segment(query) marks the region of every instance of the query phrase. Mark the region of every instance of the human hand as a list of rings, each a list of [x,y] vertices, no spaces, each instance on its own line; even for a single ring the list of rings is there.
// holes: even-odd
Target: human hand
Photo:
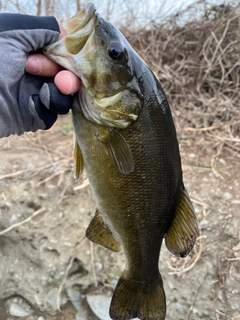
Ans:
[[[68,93],[74,93],[79,89],[80,81],[72,74],[65,70],[60,71],[60,67],[41,55],[36,57],[35,52],[39,52],[45,45],[48,45],[58,40],[60,31],[58,23],[54,17],[41,17],[17,14],[12,14],[2,13],[0,16],[0,57],[1,55],[0,67],[0,137],[5,137],[11,134],[16,134],[20,135],[27,131],[36,131],[40,129],[46,130],[52,126],[56,120],[58,114],[66,114],[72,106],[73,99],[73,95]],[[40,69],[36,71],[36,62]],[[40,59],[31,60],[33,57]],[[36,76],[37,73],[42,76]]]
[[[45,55],[36,53],[38,54],[33,54],[27,57],[25,70],[29,73],[40,76],[47,77],[54,77],[54,82],[58,89],[61,93],[66,95],[76,93],[80,88],[81,80],[71,72],[67,70],[62,70],[62,67],[45,56]],[[61,32],[59,36],[59,40],[67,34],[63,28],[60,23],[59,26]]]
[[[61,93],[66,95],[75,93],[79,90],[81,82],[80,79],[71,72],[67,70],[62,70],[62,67],[57,64],[42,54],[32,54],[27,58],[25,70],[29,73],[39,76],[50,77],[54,77],[54,82],[58,89]]]

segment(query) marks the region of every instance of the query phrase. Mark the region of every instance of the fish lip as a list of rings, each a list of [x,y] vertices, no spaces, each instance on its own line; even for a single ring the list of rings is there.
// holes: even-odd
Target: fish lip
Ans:
[[[94,4],[92,3],[88,3],[86,7],[86,16],[88,16],[91,20],[92,15],[96,12],[96,8]]]
[[[93,3],[88,3],[86,7],[85,8],[85,15],[82,20],[80,24],[78,24],[78,26],[71,31],[70,31],[68,35],[74,34],[78,31],[82,32],[81,31],[87,26],[94,16],[96,17],[98,16],[96,8]],[[92,31],[94,28],[93,26]],[[84,8],[83,11],[84,13]],[[95,24],[96,26],[96,23]]]
[[[107,116],[107,113],[110,116],[111,114],[116,115],[116,114],[124,116],[128,120],[123,120],[125,121],[127,122],[132,121],[136,121],[138,117],[138,114],[130,113],[127,114],[123,112],[117,110],[113,110],[106,108],[100,115],[101,118],[105,120],[118,121],[116,122],[120,121],[121,122],[122,120],[112,120],[112,118],[110,117]]]

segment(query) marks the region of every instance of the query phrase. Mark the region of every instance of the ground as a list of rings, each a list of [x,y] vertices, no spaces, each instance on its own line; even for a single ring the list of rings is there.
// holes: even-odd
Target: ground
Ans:
[[[29,320],[84,320],[108,319],[106,308],[124,264],[124,256],[120,253],[113,253],[84,239],[85,230],[94,213],[95,207],[85,173],[78,182],[73,179],[72,132],[70,116],[60,119],[52,129],[46,132],[28,133],[21,137],[14,136],[0,140],[1,163],[0,170],[0,320],[24,319]],[[184,259],[177,258],[168,252],[163,243],[159,265],[163,279],[167,303],[167,319],[184,320],[211,319],[240,319],[240,177],[239,164],[240,152],[234,144],[234,148],[219,137],[219,133],[210,132],[211,136],[177,127],[183,165],[184,180],[196,210],[200,232],[196,245],[188,257]],[[93,305],[100,302],[100,309],[95,310]],[[240,138],[235,138],[238,143]]]

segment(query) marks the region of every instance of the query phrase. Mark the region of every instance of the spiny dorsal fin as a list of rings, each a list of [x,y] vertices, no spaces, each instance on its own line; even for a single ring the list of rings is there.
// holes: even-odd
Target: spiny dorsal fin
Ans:
[[[181,190],[176,211],[174,218],[165,238],[165,242],[168,249],[172,253],[177,256],[183,257],[187,256],[193,247],[195,243],[196,239],[199,234],[196,215],[192,204],[188,194],[185,188]]]
[[[114,237],[114,236],[107,225],[103,220],[100,214],[98,209],[96,209],[95,215],[93,219],[91,221],[86,231],[86,237],[93,242],[101,245],[113,251],[119,251],[121,250],[121,246]]]
[[[84,161],[82,155],[81,150],[76,139],[77,138],[74,138],[75,142],[74,140],[74,178],[77,180],[82,173],[84,168]]]
[[[99,137],[99,139],[104,145],[105,150],[114,166],[123,174],[128,174],[134,170],[134,162],[132,152],[126,141],[122,135],[116,130],[112,128],[108,130],[108,135],[103,138]]]

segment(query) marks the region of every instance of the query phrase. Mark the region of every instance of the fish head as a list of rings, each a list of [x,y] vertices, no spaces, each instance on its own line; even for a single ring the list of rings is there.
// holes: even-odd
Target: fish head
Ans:
[[[120,31],[109,22],[103,19],[97,12],[93,4],[88,4],[84,9],[77,13],[77,15],[71,19],[66,30],[72,30],[63,38],[57,42],[45,47],[44,52],[48,57],[80,77],[82,82],[82,87],[79,92],[79,99],[82,111],[85,117],[89,120],[99,124],[111,127],[126,128],[133,121],[137,120],[141,107],[143,98],[140,87],[140,84],[136,76],[134,65],[136,53],[131,47]]]

